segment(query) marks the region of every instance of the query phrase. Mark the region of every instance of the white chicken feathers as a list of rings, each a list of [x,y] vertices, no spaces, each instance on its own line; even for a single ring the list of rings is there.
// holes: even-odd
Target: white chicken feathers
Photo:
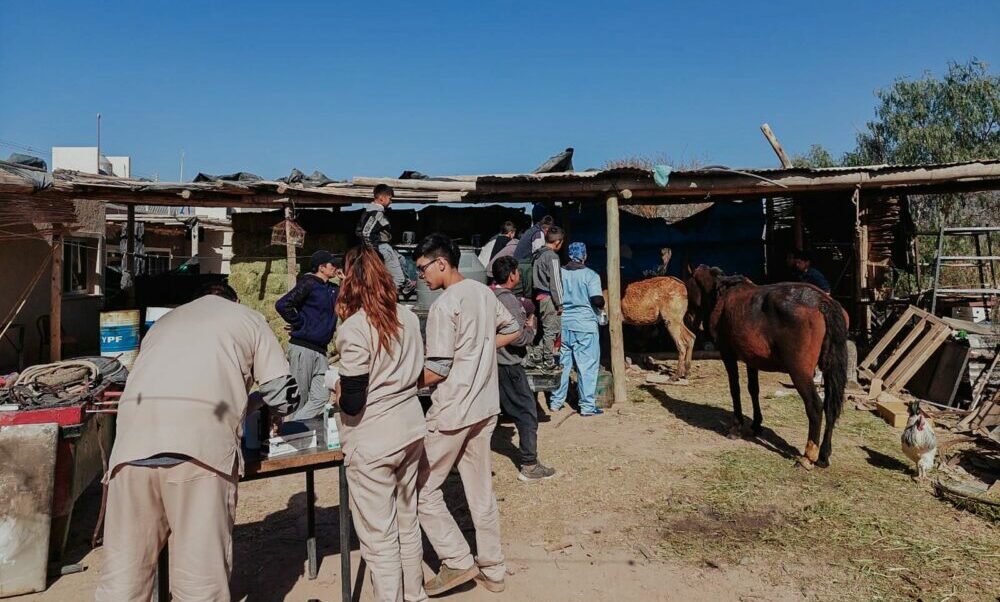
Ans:
[[[920,410],[919,402],[913,402],[910,406],[907,424],[901,436],[902,450],[906,456],[916,463],[917,478],[921,480],[925,479],[929,471],[933,468],[937,450],[936,436],[932,426]]]

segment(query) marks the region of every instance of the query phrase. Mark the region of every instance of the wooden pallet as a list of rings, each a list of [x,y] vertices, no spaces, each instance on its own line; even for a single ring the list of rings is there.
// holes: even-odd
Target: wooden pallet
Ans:
[[[858,367],[859,374],[868,378],[870,382],[868,398],[874,400],[884,391],[895,393],[901,390],[921,367],[950,336],[952,329],[947,323],[933,315],[911,305],[876,345]],[[896,340],[906,330],[906,334],[898,344],[890,348]],[[880,357],[888,350],[889,354],[880,362]]]

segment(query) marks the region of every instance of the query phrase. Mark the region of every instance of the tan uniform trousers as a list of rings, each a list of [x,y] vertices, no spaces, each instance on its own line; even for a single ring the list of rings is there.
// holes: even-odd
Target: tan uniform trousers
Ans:
[[[124,465],[114,473],[109,483],[104,542],[104,566],[96,597],[96,602],[148,602],[151,598],[158,555],[169,535],[170,589],[176,602],[213,601],[230,601],[229,580],[232,564],[232,536],[237,498],[237,476],[227,477],[194,461],[188,461],[173,466],[155,467]]]
[[[355,530],[360,542],[362,556],[369,568],[375,599],[379,602],[415,602],[428,600],[423,585],[422,559],[423,555],[421,536],[417,515],[417,475],[419,462],[423,452],[423,440],[418,440],[399,451],[380,459],[365,463],[352,462],[346,469]]]
[[[420,525],[442,563],[453,569],[467,569],[477,563],[484,575],[493,580],[502,580],[506,572],[501,546],[499,513],[492,482],[491,438],[498,419],[494,416],[475,424],[455,431],[430,431],[424,441],[424,456],[421,461],[418,482],[418,514]],[[457,464],[476,533],[477,558],[473,559],[470,548],[445,502],[441,488],[451,470]]]

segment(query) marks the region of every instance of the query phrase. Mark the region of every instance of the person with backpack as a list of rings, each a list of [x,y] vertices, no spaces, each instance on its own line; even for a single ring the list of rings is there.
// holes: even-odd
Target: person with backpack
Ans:
[[[478,258],[484,267],[488,267],[501,250],[510,244],[516,245],[518,242],[516,227],[512,221],[506,221],[503,225],[500,233],[492,237],[481,249]]]
[[[531,271],[532,275],[533,299],[537,302],[542,324],[542,336],[540,342],[529,353],[529,367],[537,367],[547,370],[555,370],[558,366],[555,357],[555,341],[561,330],[560,317],[562,312],[563,292],[559,253],[563,246],[565,235],[563,230],[557,226],[550,226],[545,235],[545,245],[533,254]]]
[[[545,236],[548,231],[554,224],[554,219],[549,215],[544,215],[538,222],[527,229],[522,235],[514,251],[513,256],[520,261],[526,259],[539,250],[545,245]]]

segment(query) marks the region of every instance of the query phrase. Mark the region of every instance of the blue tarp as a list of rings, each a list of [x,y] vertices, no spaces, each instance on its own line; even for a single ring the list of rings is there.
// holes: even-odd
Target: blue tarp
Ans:
[[[757,281],[762,281],[764,274],[764,243],[765,215],[762,201],[746,201],[740,203],[720,202],[689,218],[671,225],[660,219],[649,219],[622,211],[620,219],[620,230],[622,277],[626,280],[641,279],[645,270],[655,270],[661,262],[660,248],[669,246],[673,252],[669,268],[670,275],[682,277],[686,263],[693,268],[702,263],[717,266],[729,273],[739,273]],[[603,206],[585,206],[581,211],[570,211],[570,237],[572,241],[581,241],[587,245],[589,254],[588,265],[604,275],[606,263],[606,215]]]

